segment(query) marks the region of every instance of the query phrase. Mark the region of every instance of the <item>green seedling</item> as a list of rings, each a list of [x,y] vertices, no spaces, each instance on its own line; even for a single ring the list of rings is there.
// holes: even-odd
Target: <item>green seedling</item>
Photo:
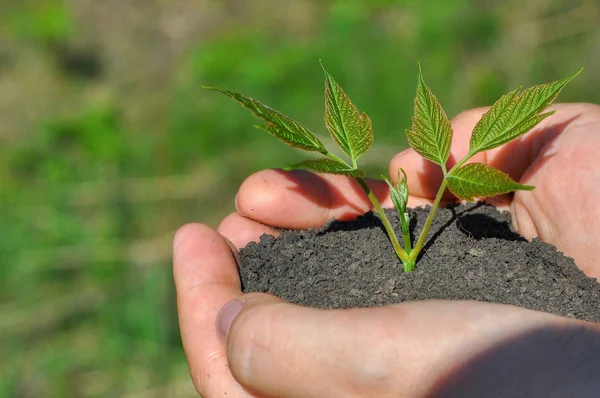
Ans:
[[[511,179],[506,173],[481,163],[465,163],[476,154],[495,148],[517,139],[555,111],[546,111],[566,84],[574,78],[581,70],[561,80],[534,86],[524,90],[520,87],[501,97],[482,117],[473,129],[468,154],[448,170],[446,164],[449,157],[453,132],[450,122],[437,99],[424,82],[420,65],[418,69],[418,81],[411,129],[406,131],[409,145],[424,158],[440,166],[444,177],[419,237],[413,247],[410,236],[407,206],[409,193],[406,173],[400,168],[395,182],[383,177],[389,186],[392,201],[399,213],[403,238],[403,247],[399,242],[394,231],[379,202],[364,180],[365,173],[358,166],[358,158],[369,149],[373,142],[373,127],[368,115],[360,112],[340,86],[322,65],[325,76],[325,124],[332,138],[349,159],[349,163],[329,151],[318,137],[300,123],[252,98],[226,90],[208,87],[203,88],[219,91],[237,101],[267,123],[257,127],[266,131],[292,147],[320,153],[323,157],[286,167],[287,170],[298,169],[345,175],[355,179],[367,195],[382,222],[397,256],[401,261],[406,272],[413,271],[436,212],[446,188],[459,199],[470,201],[520,190],[533,190],[533,186],[523,185]]]

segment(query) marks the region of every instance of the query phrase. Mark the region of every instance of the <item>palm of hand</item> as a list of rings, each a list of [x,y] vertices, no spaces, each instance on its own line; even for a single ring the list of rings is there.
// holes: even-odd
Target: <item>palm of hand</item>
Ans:
[[[597,260],[600,249],[600,241],[596,238],[600,233],[600,133],[600,107],[591,105],[563,105],[551,121],[551,125],[542,127],[539,132],[527,137],[530,156],[534,159],[521,178],[538,187],[530,195],[520,192],[516,193],[510,209],[517,229],[524,236],[528,238],[539,236],[541,240],[553,244],[567,255],[574,258],[579,267],[589,275],[600,279],[600,264]]]

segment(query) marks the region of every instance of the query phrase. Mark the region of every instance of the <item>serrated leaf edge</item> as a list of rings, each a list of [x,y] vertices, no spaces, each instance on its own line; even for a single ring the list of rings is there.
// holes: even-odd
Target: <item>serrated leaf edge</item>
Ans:
[[[351,168],[346,164],[342,162],[329,158],[322,158],[318,159],[311,159],[307,160],[291,165],[282,168],[287,171],[294,170],[306,170],[321,173],[337,174],[344,175],[355,178],[361,178],[365,176],[365,174],[363,170],[356,168]],[[312,167],[319,162],[327,163],[331,165],[336,165],[340,167],[339,169],[329,170],[321,169],[317,167]]]
[[[245,108],[249,110],[253,115],[265,121],[266,125],[254,125],[255,128],[261,129],[274,136],[281,141],[292,147],[309,151],[314,151],[326,154],[327,150],[319,138],[306,127],[299,122],[281,112],[262,103],[256,99],[233,91],[207,86],[201,86],[205,89],[219,92],[227,96],[237,102]],[[279,123],[287,130],[288,134],[297,134],[312,144],[311,145],[295,142],[288,139],[277,134],[272,130],[280,128],[277,124],[262,115],[235,97],[238,96],[252,103],[259,108],[262,107],[271,112],[283,120],[292,124],[297,130],[292,131],[291,127],[283,123]]]
[[[423,157],[445,168],[445,164],[449,157],[451,146],[453,131],[451,124],[440,102],[425,82],[424,79],[420,62],[418,64],[418,81],[417,90],[414,101],[414,111],[411,130],[407,129],[406,132],[409,144],[413,149]],[[432,132],[432,136],[427,135],[417,131],[417,125],[423,123]],[[425,122],[419,121],[418,116],[419,108],[425,108],[423,111],[428,114]],[[435,153],[427,152],[422,146],[418,144],[418,140],[424,141],[431,150],[432,148]],[[429,106],[419,106],[419,97],[424,96]],[[438,115],[435,113],[439,113],[438,127],[433,124]]]
[[[353,163],[372,146],[374,140],[372,122],[367,114],[359,111],[348,95],[328,71],[320,59],[321,66],[325,75],[325,118],[326,126],[332,138],[344,153],[350,157]],[[359,127],[357,132],[349,131],[349,127],[342,118],[342,112],[339,99],[335,96],[334,92],[338,92],[340,96],[354,114],[358,115],[358,120],[355,127]],[[329,118],[335,119],[335,126],[329,122]],[[360,135],[366,131],[366,134]]]
[[[580,68],[579,70],[563,79],[556,80],[548,83],[535,85],[522,90],[522,86],[500,97],[481,118],[473,129],[469,147],[469,156],[498,147],[512,141],[525,134],[529,131],[544,119],[553,114],[554,110],[543,113],[556,99],[564,87],[578,75],[584,68]],[[508,111],[515,112],[514,107],[522,100],[524,96],[544,86],[551,86],[561,82],[563,83],[540,105],[536,108],[527,116],[518,121],[514,126],[498,136],[494,138],[487,145],[481,146],[482,142],[490,132],[493,126],[504,113]],[[486,130],[479,134],[478,133],[486,119],[490,115],[497,112],[497,116],[491,121],[487,121],[488,126]],[[507,103],[503,109],[497,110],[502,101],[508,99]],[[524,129],[519,133],[511,137],[510,132],[518,129]],[[475,147],[473,138],[477,136],[479,141]],[[503,139],[497,139],[502,136],[506,137]],[[512,99],[507,97],[512,95]]]
[[[506,173],[498,169],[482,163],[469,163],[462,166],[458,169],[447,176],[448,184],[448,188],[452,194],[460,199],[468,201],[472,201],[476,198],[482,198],[496,196],[520,190],[533,190],[536,186],[521,184],[514,180]],[[513,186],[511,189],[505,190],[501,190],[491,195],[482,196],[474,195],[463,196],[457,193],[452,185],[452,181],[466,181],[470,183],[474,183],[480,186],[485,186],[476,180],[468,180],[462,177],[458,174],[462,169],[463,171],[467,168],[471,168],[473,167],[481,167],[485,170],[497,173],[512,182]]]

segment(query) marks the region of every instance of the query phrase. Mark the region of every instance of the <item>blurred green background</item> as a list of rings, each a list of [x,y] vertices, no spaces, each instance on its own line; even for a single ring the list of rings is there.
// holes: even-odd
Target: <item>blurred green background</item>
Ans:
[[[171,238],[178,225],[196,220],[215,226],[232,208],[236,189],[246,176],[262,168],[277,167],[305,158],[303,154],[286,147],[267,134],[253,128],[254,118],[226,97],[200,89],[202,84],[227,88],[250,95],[288,114],[323,136],[323,78],[318,61],[320,57],[358,106],[374,120],[376,147],[364,158],[363,165],[375,175],[386,171],[386,160],[405,146],[404,129],[410,125],[418,59],[422,62],[425,78],[450,115],[470,107],[489,104],[508,89],[562,78],[583,66],[587,69],[563,93],[561,101],[600,102],[600,3],[596,0],[450,0],[446,1],[202,0],[0,0],[0,397],[183,397],[194,396],[179,338],[171,270]]]

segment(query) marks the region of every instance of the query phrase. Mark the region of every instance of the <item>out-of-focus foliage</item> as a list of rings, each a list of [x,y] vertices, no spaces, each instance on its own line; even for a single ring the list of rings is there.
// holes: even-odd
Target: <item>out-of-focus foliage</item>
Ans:
[[[321,58],[361,111],[368,113],[374,123],[375,145],[360,161],[371,176],[387,170],[383,160],[405,147],[404,131],[410,124],[419,59],[429,84],[450,116],[472,106],[488,105],[509,89],[554,80],[585,66],[585,72],[571,84],[560,100],[600,102],[600,48],[600,4],[594,0],[493,1],[489,0],[417,1],[267,0],[254,2],[235,0],[146,0],[138,3],[119,0],[28,0],[0,2],[0,321],[0,397],[189,396],[193,393],[178,335],[170,267],[170,241],[175,228],[188,221],[202,221],[214,225],[233,208],[234,193],[244,177],[260,169],[279,166],[304,159],[303,154],[283,146],[271,136],[252,127],[256,120],[221,96],[200,89],[203,84],[243,92],[295,118],[323,137],[327,136],[323,118],[323,77],[318,62]]]

